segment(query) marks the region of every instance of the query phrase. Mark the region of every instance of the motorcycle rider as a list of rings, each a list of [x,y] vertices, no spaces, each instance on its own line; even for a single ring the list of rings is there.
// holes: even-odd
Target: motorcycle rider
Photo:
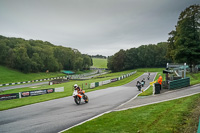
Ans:
[[[74,84],[74,89],[78,91],[78,95],[79,94],[85,95],[84,94],[81,88],[76,84]]]

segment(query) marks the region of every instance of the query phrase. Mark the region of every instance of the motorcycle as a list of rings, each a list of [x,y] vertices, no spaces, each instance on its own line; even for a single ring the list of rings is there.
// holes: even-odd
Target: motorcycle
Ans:
[[[81,101],[82,98],[85,102],[86,103],[88,103],[89,100],[87,95],[85,95],[85,91],[83,89],[82,94],[79,94],[77,90],[75,88],[72,96],[74,97],[75,104],[76,103],[78,105],[80,105]]]

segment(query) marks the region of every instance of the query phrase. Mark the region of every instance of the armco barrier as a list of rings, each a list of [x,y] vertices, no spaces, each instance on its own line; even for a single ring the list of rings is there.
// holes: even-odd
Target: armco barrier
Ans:
[[[99,86],[99,82],[95,82],[95,87],[98,87]]]
[[[64,87],[57,87],[59,88],[55,88],[55,92],[64,92]]]
[[[91,83],[90,86],[90,88],[94,88],[95,87],[95,83]]]
[[[10,94],[6,94],[0,95],[0,101],[4,100],[8,100],[22,98],[32,96],[36,96],[40,95],[47,94],[55,92],[62,92],[64,91],[64,87],[61,87],[57,88],[52,88],[39,90],[29,91],[22,92]]]
[[[40,79],[29,81],[18,82],[14,83],[10,83],[0,84],[0,86],[17,85],[18,84],[31,83],[41,81],[51,80],[56,79],[60,79],[64,78],[62,79],[66,78],[73,79],[77,79],[87,76],[92,75],[98,73],[98,71],[96,71],[91,73],[85,74],[71,75],[64,76],[58,77],[54,77],[50,78]]]
[[[136,73],[138,71],[133,71],[135,72],[132,72],[128,74],[124,75],[121,77],[116,78],[109,80],[102,81],[93,83],[90,84],[90,88],[94,88],[100,86],[113,82],[115,82],[119,80],[123,80],[122,79],[130,76]]]
[[[190,79],[191,78],[187,77],[186,78],[175,80],[169,82],[169,89],[177,89],[185,87],[190,86]]]
[[[0,95],[0,101],[5,100],[15,99],[19,98],[19,93],[14,93],[10,94],[6,94]]]
[[[100,81],[99,84],[99,86],[102,86],[103,85],[103,81]]]
[[[68,77],[66,76],[62,76],[64,77],[58,77],[48,78],[35,80],[30,81],[18,82],[14,83],[0,84],[0,86],[4,86],[13,85],[21,84],[30,83],[41,81],[51,80],[56,79],[60,79],[64,78],[63,79]]]

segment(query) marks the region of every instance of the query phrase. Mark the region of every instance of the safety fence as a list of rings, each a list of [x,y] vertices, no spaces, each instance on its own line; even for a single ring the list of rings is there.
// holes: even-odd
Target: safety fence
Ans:
[[[17,93],[7,94],[0,95],[0,101],[7,100],[22,98],[26,97],[35,96],[47,94],[57,92],[62,92],[64,91],[64,87],[61,87],[57,88],[51,88],[38,90],[30,91],[26,91]]]
[[[128,74],[123,75],[120,77],[107,80],[103,81],[90,83],[86,83],[82,84],[82,88],[85,89],[90,89],[100,86],[111,83],[111,82],[115,82],[121,80],[130,76],[136,73],[138,71],[133,71],[135,72],[132,72]]]
[[[190,86],[190,78],[188,77],[180,79],[177,80],[174,80],[169,82],[169,89],[177,89],[185,87]]]
[[[21,84],[30,83],[38,82],[51,80],[58,79],[78,79],[92,75],[96,74],[97,73],[99,72],[97,71],[95,71],[95,72],[83,74],[71,75],[56,77],[41,79],[34,80],[28,81],[18,82],[12,83],[0,84],[0,88],[2,86],[17,85]]]
[[[18,82],[13,83],[1,84],[0,85],[1,86],[15,85],[23,84],[28,83],[32,83],[36,82],[45,81],[57,79],[64,79],[68,77],[65,76],[61,76],[63,77],[55,77],[51,78],[39,79],[30,81]]]

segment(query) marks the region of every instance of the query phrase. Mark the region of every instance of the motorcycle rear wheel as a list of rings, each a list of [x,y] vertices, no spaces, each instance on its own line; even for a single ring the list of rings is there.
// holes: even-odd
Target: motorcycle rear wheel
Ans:
[[[77,96],[74,98],[75,103],[78,105],[80,105],[81,101],[81,98]]]

